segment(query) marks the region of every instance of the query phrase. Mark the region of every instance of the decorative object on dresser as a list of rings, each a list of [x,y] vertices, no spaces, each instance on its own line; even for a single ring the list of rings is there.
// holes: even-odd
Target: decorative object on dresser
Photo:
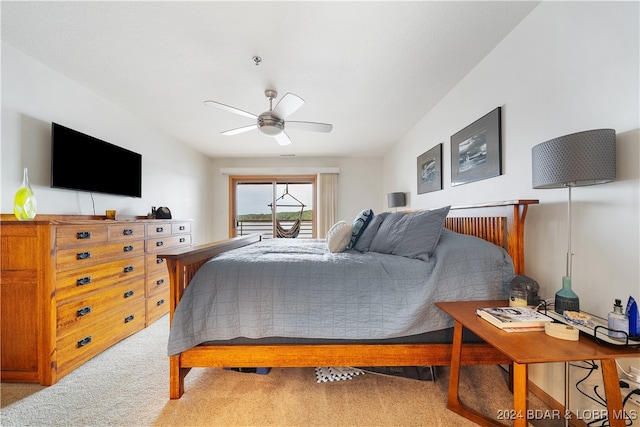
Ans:
[[[568,244],[566,264],[566,274],[562,279],[562,287],[555,295],[555,311],[561,315],[565,310],[574,311],[579,311],[579,298],[572,289],[571,277],[572,273],[571,228],[571,188],[575,187],[607,183],[615,180],[616,174],[616,135],[614,129],[597,129],[570,134],[552,139],[537,145],[532,149],[532,185],[534,189],[568,188],[568,209],[567,214]]]
[[[28,222],[18,221],[11,215],[2,214],[0,295],[1,303],[1,380],[8,382],[38,382],[43,385],[51,385],[80,365],[112,345],[145,327],[166,313],[169,307],[169,279],[164,260],[154,256],[159,249],[191,245],[191,220],[107,220],[101,216],[67,215],[38,215],[37,219]]]
[[[37,205],[35,196],[29,183],[28,174],[28,169],[25,167],[23,171],[23,180],[21,186],[17,191],[14,197],[14,215],[19,220],[31,220],[36,217]]]
[[[442,189],[442,142],[421,155],[417,159],[417,195]]]
[[[397,207],[404,207],[406,204],[405,197],[405,193],[403,192],[394,192],[388,194],[388,207],[391,208],[396,208],[396,213],[397,211]]]
[[[473,123],[451,136],[451,185],[455,186],[502,175],[501,136],[501,107],[498,107]]]

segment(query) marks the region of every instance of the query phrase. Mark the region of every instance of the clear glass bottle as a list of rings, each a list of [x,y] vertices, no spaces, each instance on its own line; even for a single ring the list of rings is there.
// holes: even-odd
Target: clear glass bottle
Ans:
[[[14,199],[14,214],[18,220],[32,220],[36,215],[37,205],[35,196],[31,187],[30,186],[28,178],[28,172],[27,168],[24,168],[23,175],[23,179],[21,187],[16,193]]]
[[[613,307],[613,311],[608,314],[608,329],[609,327],[608,335],[613,338],[626,339],[628,332],[628,318],[624,313],[622,309],[621,299],[615,299],[615,303]]]

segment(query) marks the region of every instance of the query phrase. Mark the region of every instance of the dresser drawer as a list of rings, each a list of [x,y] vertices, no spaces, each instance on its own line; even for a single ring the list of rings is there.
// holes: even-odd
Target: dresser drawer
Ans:
[[[141,299],[138,304],[111,313],[97,322],[91,323],[81,327],[75,328],[68,335],[56,341],[58,375],[62,376],[122,339],[144,328],[145,324],[145,301]]]
[[[57,251],[56,258],[56,266],[58,270],[62,271],[70,269],[81,268],[127,257],[140,256],[144,254],[144,240],[137,240],[135,241],[117,242],[76,248],[62,249]]]
[[[135,257],[133,258],[128,258],[77,270],[71,270],[56,274],[56,295],[58,302],[89,292],[95,291],[112,285],[122,281],[129,281],[144,278],[145,266],[144,257]]]
[[[169,299],[169,288],[168,286],[159,292],[147,296],[146,305],[147,303],[146,311],[147,321],[147,325],[155,321],[161,317],[169,311],[170,300]]]
[[[57,311],[57,334],[59,338],[63,337],[75,329],[99,320],[112,313],[128,306],[134,307],[141,304],[144,297],[144,281],[142,277],[129,283],[125,283],[108,288],[100,292],[94,292],[75,300],[59,304]]]
[[[104,224],[93,224],[81,225],[83,224],[75,224],[71,225],[56,226],[56,239],[55,246],[59,248],[107,242],[108,237],[108,227]]]
[[[169,288],[170,281],[169,280],[169,275],[165,268],[165,271],[153,274],[154,275],[147,275],[146,286],[146,292],[148,296],[156,292]]]
[[[182,222],[172,223],[172,234],[190,233],[191,231],[191,222],[189,221],[186,221]]]
[[[151,237],[166,236],[171,235],[172,231],[172,223],[159,222],[157,223],[152,223],[146,224],[146,236]]]
[[[147,253],[160,251],[165,250],[168,248],[183,246],[187,246],[191,244],[191,235],[184,234],[186,235],[169,236],[157,238],[149,239],[146,241],[147,245],[146,249]]]
[[[161,272],[168,273],[167,263],[164,258],[159,258],[154,254],[145,254],[146,262],[146,271],[147,275],[150,275]]]
[[[144,224],[134,223],[119,223],[117,224],[113,224],[108,226],[108,239],[111,241],[130,240],[143,239],[145,236],[145,228]]]

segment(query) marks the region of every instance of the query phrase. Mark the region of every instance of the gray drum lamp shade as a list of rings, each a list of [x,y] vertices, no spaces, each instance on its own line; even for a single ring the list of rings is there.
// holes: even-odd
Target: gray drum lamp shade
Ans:
[[[600,184],[614,181],[616,177],[616,137],[614,129],[597,129],[570,134],[552,139],[537,145],[532,149],[532,183],[534,189],[545,189]]]
[[[388,193],[388,207],[392,208],[397,207],[404,207],[405,205],[405,193],[403,192],[394,192],[392,193]]]

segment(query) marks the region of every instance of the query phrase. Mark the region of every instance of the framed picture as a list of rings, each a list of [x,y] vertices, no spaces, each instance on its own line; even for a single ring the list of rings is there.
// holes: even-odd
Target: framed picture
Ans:
[[[455,134],[451,138],[451,185],[454,186],[502,175],[501,146],[501,106],[492,111]]]
[[[417,193],[420,194],[440,190],[442,189],[442,142],[421,155],[417,159]]]

